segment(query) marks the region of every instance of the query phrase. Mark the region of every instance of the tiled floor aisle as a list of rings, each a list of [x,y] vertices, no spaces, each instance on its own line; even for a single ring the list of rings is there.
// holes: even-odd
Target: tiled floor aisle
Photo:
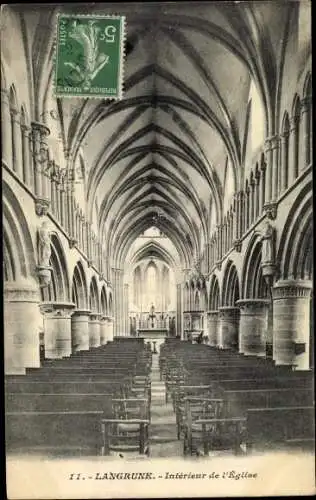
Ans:
[[[163,381],[160,381],[159,368],[159,359],[158,355],[153,355],[151,383],[152,392],[151,407],[150,443],[150,457],[163,457],[182,456],[182,442],[177,440],[176,421],[175,414],[173,411],[171,403],[165,404],[165,385]]]

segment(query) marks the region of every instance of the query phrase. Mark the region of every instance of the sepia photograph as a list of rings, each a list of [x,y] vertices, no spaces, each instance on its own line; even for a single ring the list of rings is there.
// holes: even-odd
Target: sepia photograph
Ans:
[[[315,494],[315,434],[313,288],[312,63],[311,0],[254,0],[246,1],[51,3],[4,4],[1,9],[1,94],[5,437],[7,499],[12,500],[196,497],[229,497]]]

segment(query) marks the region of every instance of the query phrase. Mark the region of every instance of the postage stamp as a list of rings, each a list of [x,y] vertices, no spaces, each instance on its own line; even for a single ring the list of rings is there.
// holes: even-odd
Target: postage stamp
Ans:
[[[59,14],[57,24],[57,30],[55,70],[55,97],[92,97],[106,99],[122,99],[125,31],[125,16],[91,15]]]

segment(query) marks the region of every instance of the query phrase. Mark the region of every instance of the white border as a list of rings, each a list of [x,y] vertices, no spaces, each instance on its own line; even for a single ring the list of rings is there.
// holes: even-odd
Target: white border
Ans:
[[[55,52],[54,62],[55,66],[54,71],[55,73],[53,82],[54,92],[54,98],[74,98],[111,100],[115,101],[122,100],[123,96],[124,67],[126,54],[125,52],[126,30],[126,16],[116,14],[112,15],[92,14],[78,14],[58,13],[56,23],[55,47],[54,54]],[[120,19],[120,34],[119,57],[117,90],[117,94],[111,96],[103,94],[67,94],[57,93],[57,78],[58,56],[58,45],[59,23],[59,17],[80,18],[84,18],[115,19]]]

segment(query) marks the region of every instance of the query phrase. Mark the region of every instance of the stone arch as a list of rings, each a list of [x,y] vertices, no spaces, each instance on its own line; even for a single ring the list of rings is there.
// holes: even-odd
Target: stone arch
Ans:
[[[222,296],[222,306],[235,306],[236,301],[240,298],[239,286],[239,282],[237,270],[235,264],[230,260],[228,260],[225,270],[224,275],[223,281]]]
[[[70,285],[69,274],[66,257],[61,242],[57,233],[53,233],[51,237],[51,255],[50,259],[51,273],[51,281],[48,287],[42,288],[42,300],[46,302],[70,302]]]
[[[210,311],[217,311],[220,305],[220,295],[219,282],[217,276],[213,275],[211,279],[210,284],[209,298],[208,307]]]
[[[72,281],[72,302],[75,303],[78,309],[88,309],[87,290],[87,282],[85,272],[81,261],[78,261],[74,269]]]
[[[309,182],[303,189],[290,210],[281,236],[277,259],[280,267],[280,275],[281,279],[303,279],[312,280],[312,259],[313,239],[312,216],[312,186]]]
[[[98,313],[100,310],[99,298],[97,281],[95,276],[93,276],[90,283],[89,296],[89,304],[91,312],[96,313]]]
[[[101,309],[101,313],[105,316],[109,315],[108,314],[108,306],[106,293],[106,289],[104,285],[103,284],[101,291],[100,299]]]
[[[34,247],[27,222],[20,204],[12,190],[4,180],[2,181],[3,197],[3,233],[4,255],[4,275],[11,279],[16,280],[20,278],[27,278],[31,276],[36,279],[35,272],[36,264]]]
[[[268,290],[262,274],[261,265],[261,251],[262,245],[259,234],[254,234],[250,240],[245,256],[244,261],[241,278],[241,283],[242,297],[247,299],[256,298],[267,298],[268,294]]]

